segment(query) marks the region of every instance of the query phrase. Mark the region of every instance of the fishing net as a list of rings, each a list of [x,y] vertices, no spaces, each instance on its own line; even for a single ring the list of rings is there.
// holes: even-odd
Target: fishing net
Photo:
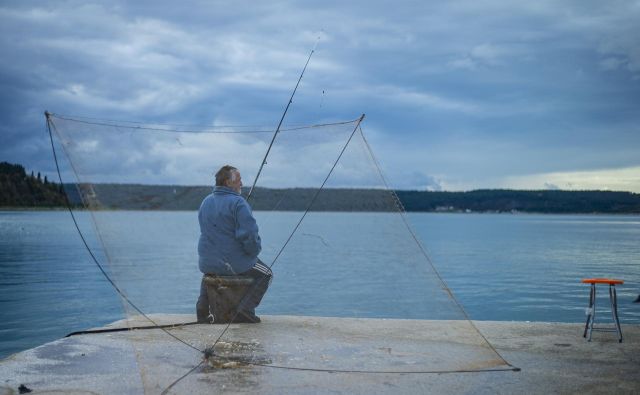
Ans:
[[[154,336],[165,337],[177,346],[172,355],[185,371],[202,360],[194,351],[208,351],[224,356],[229,344],[244,344],[247,351],[238,363],[327,371],[390,372],[443,372],[510,369],[510,365],[502,359],[470,321],[440,277],[411,227],[396,195],[389,187],[357,121],[282,128],[276,137],[249,199],[263,239],[260,259],[274,271],[273,281],[256,313],[263,316],[263,323],[251,327],[249,336],[235,325],[213,325],[169,328]],[[256,127],[209,126],[173,126],[107,121],[51,115],[47,118],[60,171],[77,225],[97,263],[121,296],[126,326],[154,326],[173,321],[195,321],[195,306],[202,274],[198,270],[197,244],[199,235],[197,211],[203,198],[212,192],[213,175],[222,165],[231,164],[240,170],[247,194],[273,138],[273,129]],[[165,384],[148,377],[158,364],[151,354],[155,343],[139,332],[130,336],[145,389],[162,389],[177,377],[167,375]],[[385,332],[392,346],[380,344],[380,333]],[[279,328],[269,322],[289,323]],[[424,348],[415,350],[416,338]],[[297,335],[283,340],[283,333]],[[312,335],[316,346],[308,347]]]

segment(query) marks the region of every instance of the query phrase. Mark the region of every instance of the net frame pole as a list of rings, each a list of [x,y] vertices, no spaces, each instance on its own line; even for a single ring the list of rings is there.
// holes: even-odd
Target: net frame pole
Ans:
[[[283,113],[269,145],[262,161],[259,169],[253,182],[246,199],[248,201],[252,194],[260,175],[263,168],[267,162],[267,158],[283,123],[285,117],[291,104],[308,65],[315,50],[317,46],[318,40],[314,47],[311,51],[296,84],[288,102]]]

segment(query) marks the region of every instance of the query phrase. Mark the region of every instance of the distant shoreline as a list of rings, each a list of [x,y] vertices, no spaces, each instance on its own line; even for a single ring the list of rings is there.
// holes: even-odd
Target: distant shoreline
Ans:
[[[516,190],[479,190],[460,192],[363,189],[325,188],[316,196],[317,189],[309,188],[270,189],[256,187],[250,201],[254,211],[283,211],[288,212],[305,211],[312,201],[311,212],[398,212],[398,198],[405,212],[446,213],[464,214],[468,213],[493,214],[533,214],[640,215],[640,194],[628,192],[594,191],[569,191],[547,190],[530,191]],[[212,188],[207,186],[148,185],[136,184],[65,184],[62,189],[75,210],[87,210],[82,202],[89,202],[92,210],[109,211],[196,211],[204,197],[211,193]],[[1,205],[0,211],[51,211],[68,209],[65,204],[31,205]],[[247,196],[248,188],[244,188],[243,195]]]
[[[404,213],[417,214],[456,215],[472,215],[476,214],[485,215],[544,215],[569,216],[636,216],[640,217],[640,213],[631,212],[627,213],[623,212],[612,213],[600,212],[565,212],[561,213],[555,212],[512,212],[478,211],[474,212],[454,211],[447,212],[437,211],[404,211]],[[0,213],[19,212],[68,212],[68,207],[0,207]],[[102,211],[100,212],[115,211],[124,212],[128,211],[135,212],[145,211],[166,212],[197,212],[197,209],[150,209],[146,210],[140,209],[127,209],[121,208],[115,209],[111,208],[90,210],[83,207],[74,207],[72,211]],[[304,212],[301,210],[252,210],[257,213],[270,212],[290,213],[293,212]],[[395,213],[392,211],[350,211],[360,213]],[[323,213],[350,213],[346,211],[338,211],[324,210]]]
[[[19,211],[68,211],[68,208],[65,206],[56,206],[52,207],[36,206],[0,206],[0,212]]]
[[[364,188],[267,188],[256,187],[250,201],[254,211],[308,211],[319,212],[396,212],[400,209],[409,212],[452,213],[488,213],[589,214],[640,214],[640,194],[630,192],[596,191],[532,190],[485,189],[460,192],[376,189]],[[0,162],[0,211],[41,211],[64,210],[69,202],[74,209],[111,210],[138,210],[173,211],[197,210],[203,199],[213,191],[211,185],[194,185],[190,186],[100,183],[60,184],[50,181],[39,173],[28,174],[22,165]],[[243,188],[243,195],[247,195],[250,188]]]

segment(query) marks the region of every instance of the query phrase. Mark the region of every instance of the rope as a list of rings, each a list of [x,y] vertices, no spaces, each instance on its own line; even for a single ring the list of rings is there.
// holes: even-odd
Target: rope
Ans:
[[[166,389],[162,391],[161,395],[164,395],[168,393],[168,391],[181,381],[181,380],[185,378],[193,372],[202,365],[205,361],[206,360],[203,360],[182,376],[170,384]]]
[[[90,334],[105,333],[120,332],[138,330],[156,329],[167,328],[172,328],[170,329],[186,326],[199,324],[197,321],[196,322],[192,322],[173,324],[146,326],[127,327],[119,328],[100,329],[79,331],[73,332],[66,335],[65,337],[70,337],[79,335]]]
[[[115,283],[106,272],[98,260],[89,246],[81,230],[71,207],[71,203],[69,200],[67,195],[65,193],[65,201],[75,227],[86,249],[90,255],[93,261],[107,280],[121,297],[141,315],[150,322],[170,336],[189,347],[197,351],[201,352],[203,351],[184,341],[158,325],[155,321],[146,315],[138,306],[133,303]],[[53,139],[52,129],[51,125],[55,130],[55,124],[53,124],[50,118],[50,113],[45,112],[47,129],[50,139],[54,160],[60,184],[63,185],[61,173]],[[78,177],[74,168],[74,173],[77,179]],[[56,129],[56,134],[58,134]]]
[[[375,371],[355,370],[309,368],[285,366],[269,364],[264,364],[253,362],[227,358],[220,358],[233,362],[237,362],[249,366],[258,366],[266,368],[278,369],[294,371],[301,371],[325,373],[358,374],[370,375],[381,374],[394,375],[399,374],[403,375],[410,374],[453,374],[476,373],[505,372],[520,372],[521,368],[500,368],[486,369],[470,370],[466,369],[456,370],[452,370],[412,371]],[[203,360],[182,376],[170,384],[161,394],[164,395],[172,388],[192,373],[203,364],[207,360]]]
[[[459,303],[433,263],[429,255],[410,225],[406,216],[406,212],[402,203],[394,190],[390,188],[385,176],[382,171],[378,161],[373,152],[361,128],[359,128],[360,134],[368,152],[386,189],[390,191],[398,207],[400,215],[405,226],[421,252],[421,253],[426,259],[436,276],[443,286],[445,290],[453,301],[461,311],[466,320],[470,323],[473,328],[489,346],[491,350],[499,356],[505,364],[519,371],[520,369],[510,364],[506,360],[495,348],[475,325],[470,318],[468,314],[461,304]]]
[[[472,370],[468,369],[454,370],[436,370],[414,371],[396,371],[374,370],[360,370],[338,369],[307,368],[267,364],[263,364],[255,362],[245,362],[235,359],[232,361],[243,363],[247,365],[258,366],[268,368],[281,369],[299,371],[323,372],[328,373],[360,374],[439,374],[462,373],[479,373],[490,372],[513,371],[521,371],[521,368],[496,368]]]
[[[220,131],[208,129],[198,130],[186,130],[147,126],[138,126],[126,125],[119,123],[101,122],[87,121],[69,116],[61,115],[52,113],[48,113],[50,117],[83,124],[99,126],[105,126],[117,128],[121,127],[135,130],[152,131],[172,133],[208,134],[257,134],[272,133],[272,130],[267,129],[263,130],[246,130]],[[349,121],[345,121],[292,127],[281,129],[280,132],[290,132],[331,126],[335,126],[347,124],[355,122],[357,120],[351,120]],[[237,125],[232,127],[241,128],[246,126]]]

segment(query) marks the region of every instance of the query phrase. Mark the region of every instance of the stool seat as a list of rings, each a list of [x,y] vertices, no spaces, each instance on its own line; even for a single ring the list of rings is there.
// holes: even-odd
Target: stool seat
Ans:
[[[582,283],[595,284],[604,284],[615,285],[624,284],[623,280],[614,279],[602,278],[590,278],[586,279],[582,279]]]
[[[617,302],[616,285],[623,284],[624,280],[603,278],[588,278],[586,279],[582,279],[582,283],[590,284],[589,306],[586,310],[587,318],[583,335],[589,341],[591,341],[593,331],[612,332],[616,332],[618,336],[618,341],[622,343],[622,333],[617,311]],[[609,285],[609,296],[612,316],[615,326],[614,328],[604,327],[595,327],[596,305],[596,284],[605,284]]]
[[[211,274],[206,274],[203,280],[207,288],[207,293],[209,300],[209,304],[213,314],[215,323],[228,323],[232,321],[237,314],[243,307],[243,301],[248,294],[250,289],[254,283],[254,279],[246,276],[219,276]]]

